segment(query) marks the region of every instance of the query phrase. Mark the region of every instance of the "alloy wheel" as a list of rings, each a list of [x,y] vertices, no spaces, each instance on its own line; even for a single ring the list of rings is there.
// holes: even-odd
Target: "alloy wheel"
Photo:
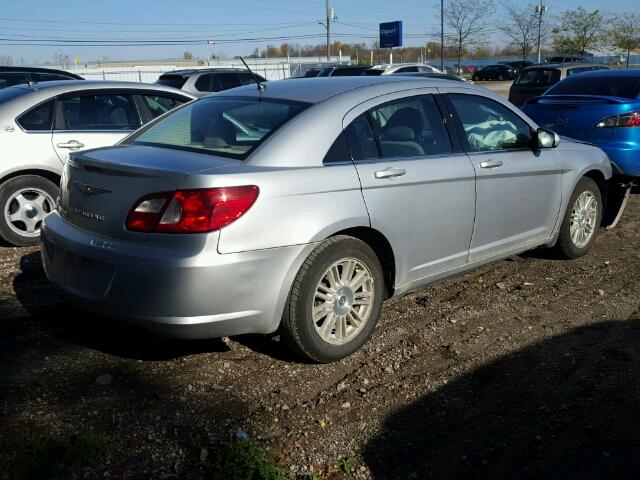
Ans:
[[[335,262],[325,271],[316,287],[313,300],[312,319],[316,331],[323,341],[333,345],[344,345],[356,337],[362,330],[369,319],[374,303],[374,278],[367,266],[357,259],[351,258],[346,258]]]

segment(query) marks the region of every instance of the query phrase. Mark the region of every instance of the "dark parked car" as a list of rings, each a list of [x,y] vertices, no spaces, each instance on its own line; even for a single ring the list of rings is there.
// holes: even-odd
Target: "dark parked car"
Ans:
[[[516,69],[507,65],[489,65],[474,73],[472,77],[472,81],[493,80],[510,80],[514,78],[517,73]]]
[[[306,74],[304,74],[302,77],[303,78],[312,78],[318,76],[319,72],[320,74],[321,69],[317,68],[313,68],[304,73]]]
[[[371,65],[347,65],[343,66],[333,66],[324,68],[318,73],[317,77],[323,77],[346,76],[359,76],[363,74],[363,72],[371,68]]]
[[[533,63],[528,61],[511,61],[507,62],[500,62],[500,64],[502,64],[512,68],[518,71],[519,72],[523,70],[523,69],[533,65]]]
[[[245,85],[260,82],[266,82],[266,80],[261,76],[244,69],[224,68],[207,68],[203,69],[198,69],[178,70],[166,73],[160,76],[155,83],[183,90],[197,96],[203,96],[214,92],[218,92]]]
[[[547,63],[576,63],[580,62],[581,63],[588,62],[588,61],[585,57],[571,56],[564,56],[560,55],[562,56],[556,56],[552,57],[547,60]]]
[[[412,72],[406,73],[403,72],[399,73],[394,73],[393,76],[404,76],[437,79],[452,80],[456,81],[460,81],[464,82],[464,79],[455,75],[447,73],[420,72]]]
[[[515,105],[520,107],[529,99],[541,95],[552,86],[564,79],[573,75],[590,71],[609,69],[603,65],[578,63],[572,63],[567,65],[561,64],[556,64],[540,65],[527,68],[519,74],[510,89],[508,99]]]
[[[0,89],[15,85],[30,83],[35,83],[48,81],[65,80],[84,80],[82,77],[65,71],[54,69],[31,67],[0,66]]]

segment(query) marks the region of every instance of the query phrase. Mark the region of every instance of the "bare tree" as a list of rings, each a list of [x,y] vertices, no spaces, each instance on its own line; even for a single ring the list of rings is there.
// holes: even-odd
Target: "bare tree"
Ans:
[[[537,37],[538,19],[534,12],[533,4],[524,6],[511,3],[503,3],[504,12],[503,19],[497,26],[501,31],[509,40],[512,45],[517,48],[524,62],[527,58],[530,53],[535,43]]]
[[[479,36],[484,28],[487,17],[493,14],[493,0],[449,0],[446,4],[444,12],[444,18],[447,25],[454,32],[451,36],[457,56],[459,67],[462,62],[462,56],[466,46],[472,42],[476,44],[480,43]]]
[[[614,47],[618,48],[626,53],[626,66],[629,67],[629,61],[630,55],[633,51],[640,50],[640,31],[638,27],[640,24],[640,14],[634,13],[625,13],[616,17],[613,22],[613,28],[608,32],[612,39],[612,43]]]
[[[589,48],[597,44],[601,37],[604,29],[605,18],[598,9],[588,13],[584,8],[580,7],[574,10],[567,10],[562,13],[560,26],[554,29],[554,46],[558,52],[584,55]]]
[[[186,52],[183,52],[183,60],[193,60],[194,57],[192,52],[188,51],[184,51]]]

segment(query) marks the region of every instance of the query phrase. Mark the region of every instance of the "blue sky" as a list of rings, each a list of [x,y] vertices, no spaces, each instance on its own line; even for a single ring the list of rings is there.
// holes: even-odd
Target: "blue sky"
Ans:
[[[0,55],[11,55],[16,63],[22,57],[26,63],[51,62],[55,52],[81,58],[81,63],[99,60],[107,56],[110,60],[127,59],[155,59],[178,58],[187,49],[200,58],[212,53],[230,56],[250,53],[255,47],[264,48],[268,42],[277,46],[285,41],[281,39],[250,41],[244,39],[263,37],[289,37],[290,43],[315,44],[323,42],[324,27],[318,24],[324,17],[324,0],[223,0],[139,0],[126,2],[111,0],[30,0],[6,4],[0,15]],[[438,2],[431,0],[333,0],[331,4],[339,20],[332,26],[337,39],[345,42],[362,41],[369,43],[377,34],[377,24],[384,21],[404,20],[405,45],[421,45],[430,38],[425,34],[439,32]],[[94,40],[102,39],[121,40],[192,39],[197,45],[131,46],[34,46],[8,45],[7,39],[43,39],[45,43],[51,44],[56,39]],[[582,6],[589,10],[602,8],[599,0],[553,0],[550,4],[551,13],[557,14],[563,10]],[[637,0],[619,0],[609,4],[605,13],[612,13],[640,11]],[[501,43],[501,37],[492,30],[498,15],[490,19],[488,34],[493,42]],[[229,41],[207,46],[205,39]],[[529,4],[526,0],[517,3]]]

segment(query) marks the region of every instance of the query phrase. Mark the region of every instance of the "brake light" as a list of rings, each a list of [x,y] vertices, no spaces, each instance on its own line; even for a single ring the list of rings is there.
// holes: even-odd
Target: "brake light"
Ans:
[[[146,232],[181,233],[200,233],[218,230],[232,223],[246,213],[254,203],[258,196],[259,190],[257,186],[239,186],[207,189],[183,190],[173,192],[165,192],[149,195],[142,198],[136,203],[129,213],[126,222],[126,228],[131,231]]]
[[[636,111],[632,112],[626,113],[625,114],[607,117],[599,121],[596,125],[597,128],[604,128],[627,127],[636,127],[640,126],[640,112]]]

